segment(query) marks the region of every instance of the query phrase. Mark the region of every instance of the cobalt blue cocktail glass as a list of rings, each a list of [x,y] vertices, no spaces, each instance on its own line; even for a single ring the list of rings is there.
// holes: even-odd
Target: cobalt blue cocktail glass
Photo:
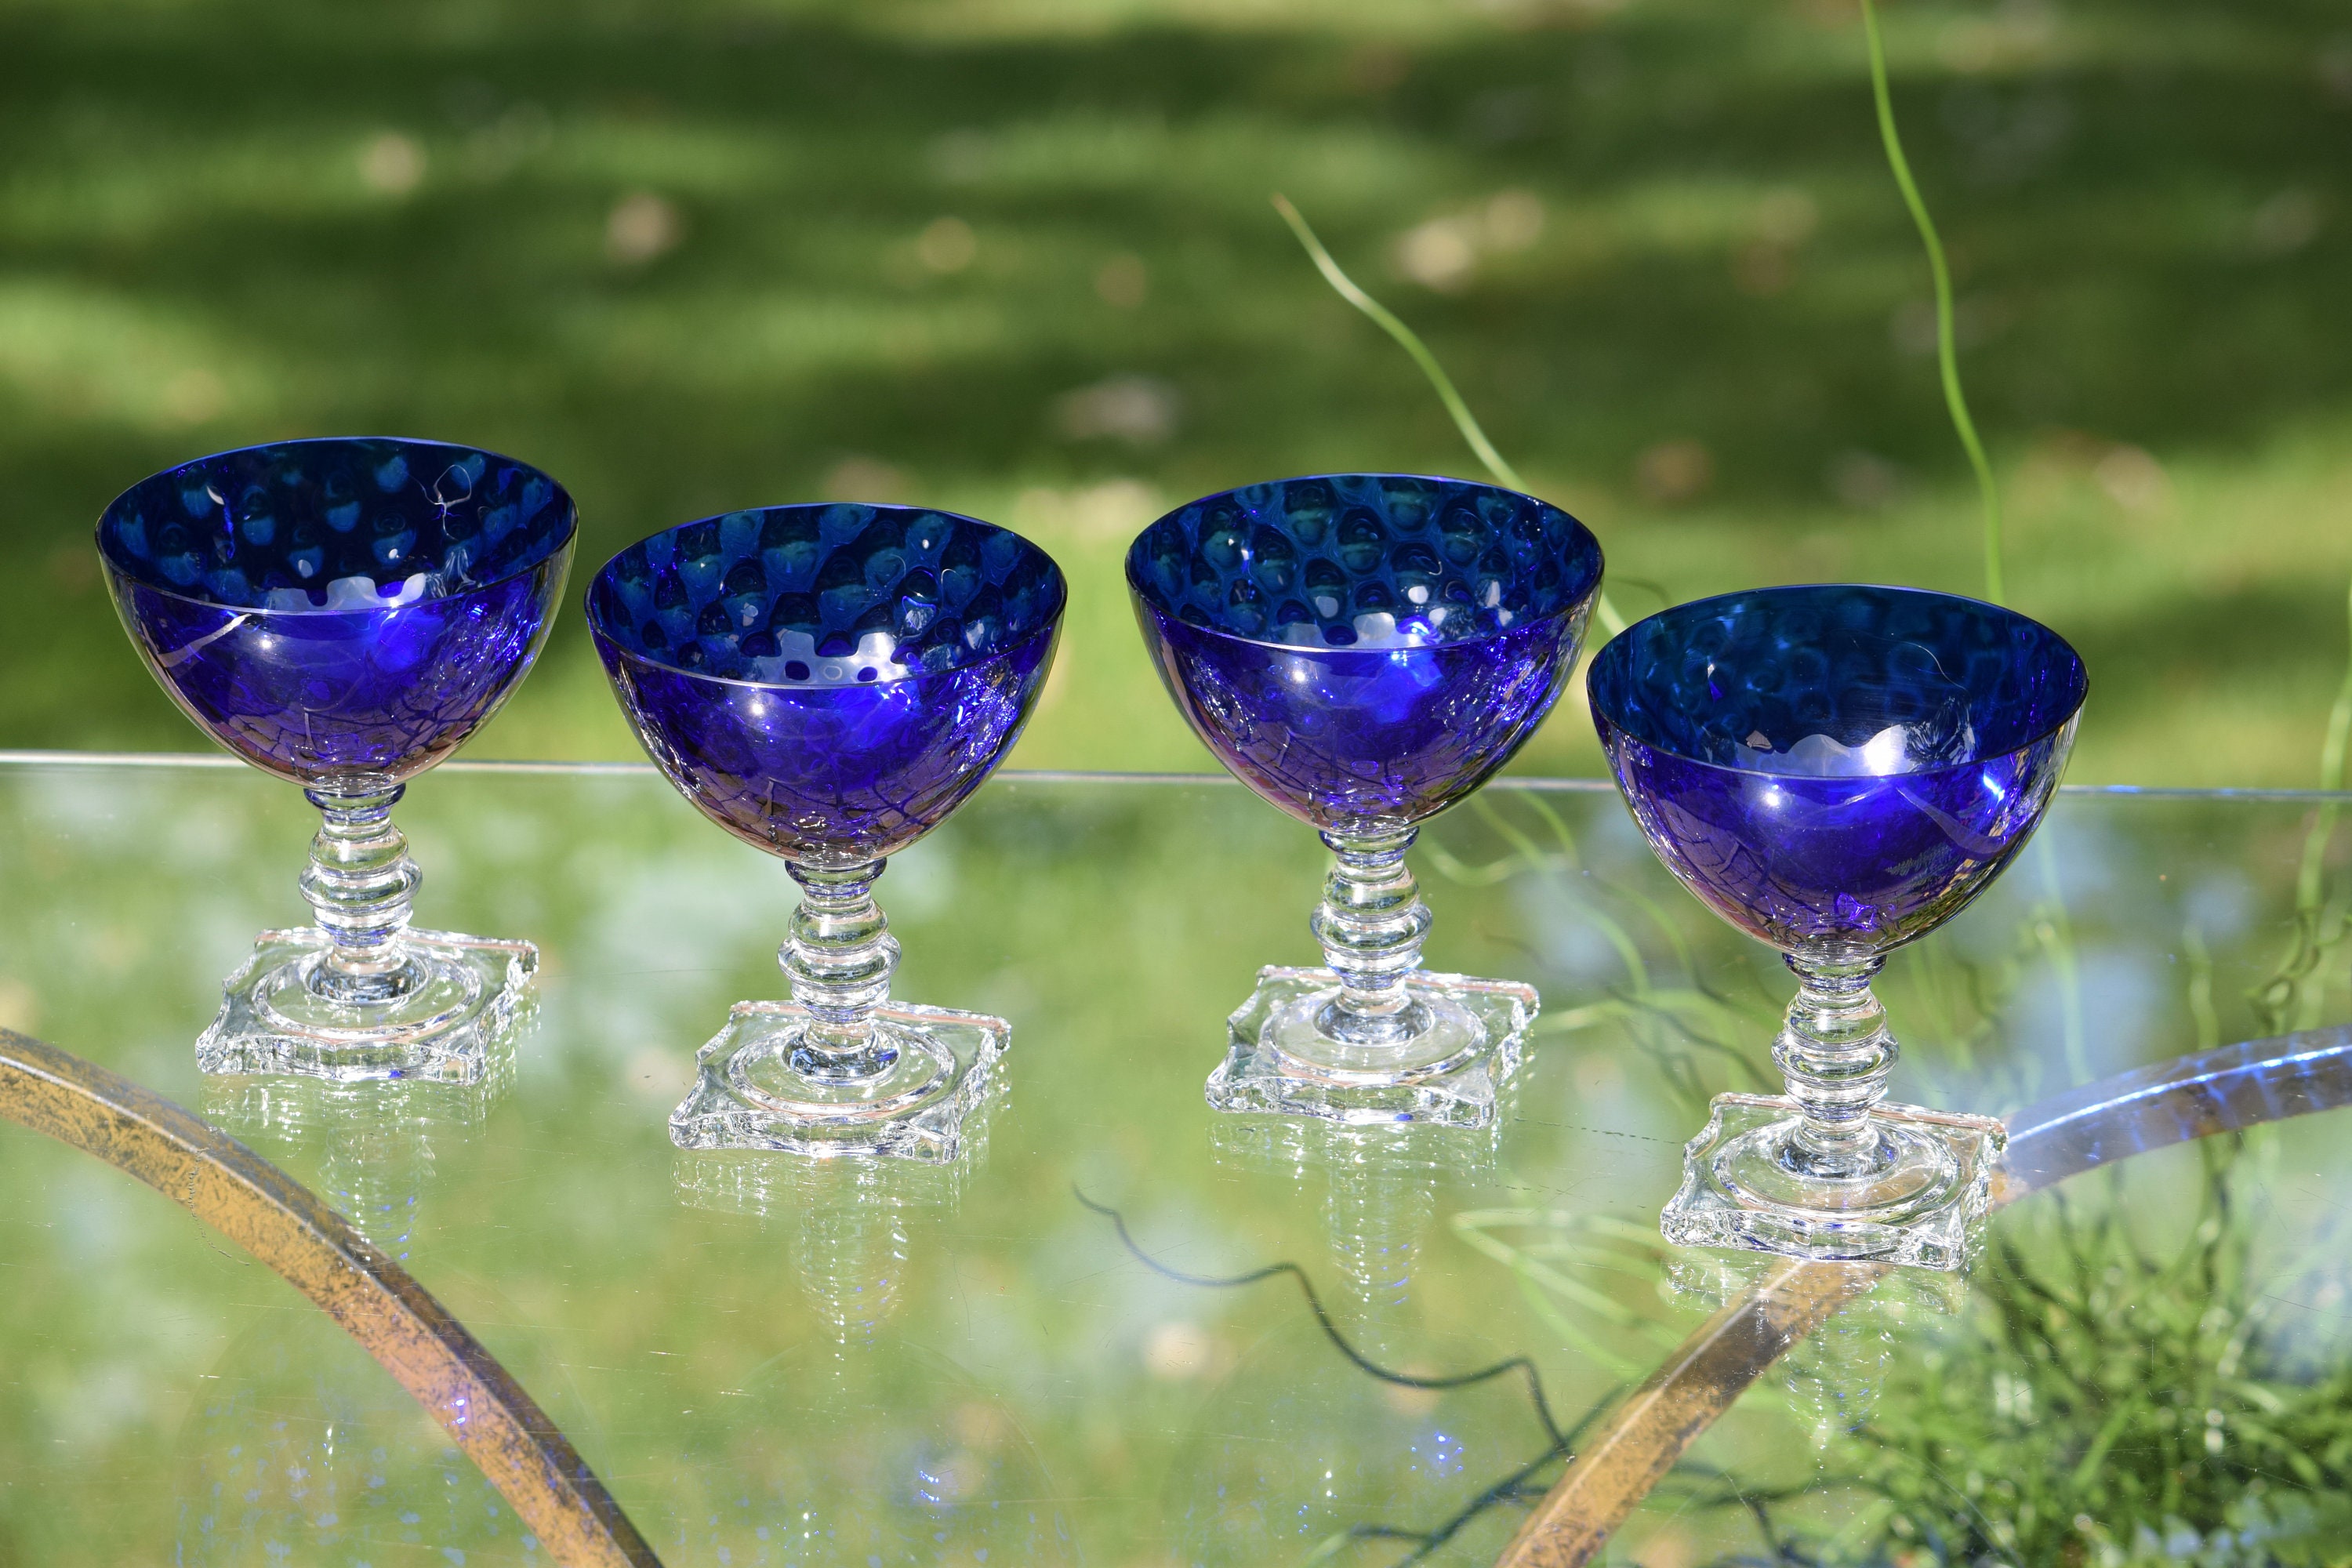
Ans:
[[[1762,589],[1688,603],[1638,623],[1601,649],[1586,687],[1601,742],[1633,817],[1665,866],[1719,916],[1781,952],[1800,984],[1773,1050],[1789,1085],[1785,1098],[1725,1094],[1686,1154],[1685,1180],[1662,1219],[1669,1240],[1823,1258],[1867,1258],[1958,1268],[2004,1139],[1998,1121],[1879,1103],[1898,1050],[1869,984],[1891,950],[1934,929],[1974,899],[2015,857],[2048,806],[2064,767],[2087,685],[2082,658],[2055,633],[2020,614],[1967,598],[1907,589],[1834,584]]]
[[[215,741],[264,772],[300,785],[325,818],[300,883],[316,925],[262,934],[251,960],[226,981],[222,1011],[196,1046],[200,1067],[210,1073],[289,1071],[332,1079],[418,1076],[475,1082],[516,1021],[538,960],[534,946],[409,927],[420,875],[389,815],[409,780],[447,756],[493,714],[526,674],[547,635],[572,552],[577,513],[566,491],[536,468],[462,446],[386,438],[328,438],[258,446],[197,459],[148,478],[116,499],[100,517],[96,538],[116,607],[144,660],[169,696]]]
[[[783,858],[803,896],[780,953],[793,1001],[738,1003],[725,1028],[699,1050],[698,1083],[669,1120],[673,1141],[683,1149],[766,1148],[818,1155],[877,1153],[941,1162],[956,1156],[965,1120],[984,1096],[1011,1026],[1001,1018],[887,999],[899,949],[872,896],[886,860],[937,826],[981,784],[1017,739],[1049,671],[1066,596],[1063,574],[1046,553],[1013,531],[969,518],[913,508],[840,504],[787,506],[730,513],[675,527],[621,552],[598,573],[586,598],[590,627],[620,702],[650,755],[688,801],[730,834]]]
[[[1528,985],[1421,972],[1421,950],[1431,921],[1404,859],[1420,823],[1473,793],[1531,736],[1566,686],[1602,574],[1602,554],[1591,533],[1567,513],[1526,495],[1465,480],[1352,473],[1275,481],[1208,496],[1157,521],[1130,545],[1126,568],[1139,626],[1164,681],[1195,734],[1252,791],[1318,829],[1337,858],[1311,926],[1327,959],[1322,968],[1268,967],[1231,1025],[1230,1050],[1205,1087],[1217,1109],[1318,1116],[1346,1121],[1425,1121],[1481,1127],[1495,1120],[1497,1092],[1515,1070],[1538,998]]]

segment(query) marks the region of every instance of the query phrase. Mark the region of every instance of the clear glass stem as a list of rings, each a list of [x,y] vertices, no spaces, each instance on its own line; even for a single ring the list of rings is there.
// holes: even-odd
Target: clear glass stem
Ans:
[[[1878,1173],[1892,1161],[1895,1153],[1871,1118],[1900,1052],[1870,984],[1884,963],[1883,957],[1836,959],[1789,953],[1784,960],[1799,979],[1799,992],[1790,1004],[1772,1052],[1801,1113],[1797,1130],[1784,1158],[1791,1171],[1834,1180],[1853,1180]]]
[[[391,808],[403,795],[404,785],[322,787],[305,792],[324,818],[299,884],[327,945],[320,962],[308,972],[307,984],[313,994],[341,1005],[380,1005],[404,997],[417,983],[402,942],[422,875],[408,853],[406,837],[391,821]]]
[[[1390,833],[1359,837],[1322,834],[1335,858],[1323,899],[1310,922],[1328,965],[1340,980],[1340,994],[1317,1015],[1316,1027],[1330,1037],[1351,1045],[1390,1045],[1410,1039],[1428,1028],[1428,1011],[1413,1000],[1405,984],[1406,976],[1420,965],[1422,947],[1433,918],[1421,900],[1405,857],[1416,832],[1410,827]]]
[[[789,938],[778,952],[793,1000],[812,1014],[811,1024],[801,1045],[792,1054],[791,1067],[808,1078],[828,1083],[852,1083],[879,1078],[898,1061],[898,1051],[871,1016],[887,998],[900,951],[871,889],[887,862],[878,859],[845,867],[824,868],[788,863],[789,873],[802,889],[803,898],[793,915]]]

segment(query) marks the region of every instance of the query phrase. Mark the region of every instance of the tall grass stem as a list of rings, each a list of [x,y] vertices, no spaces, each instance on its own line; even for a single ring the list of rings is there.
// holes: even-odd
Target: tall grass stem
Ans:
[[[1953,293],[1944,248],[1904,153],[1892,106],[1885,53],[1874,0],[1861,0],[1867,43],[1872,87],[1880,132],[1890,167],[1927,250],[1933,279],[1940,378],[1951,420],[1976,474],[1982,500],[1986,597],[1995,603],[2003,602],[2001,507],[1997,482],[1968,407],[1958,369]]]
[[[2347,741],[2352,741],[2352,646],[2347,647],[2347,666],[2332,709],[2324,742],[2320,772],[2320,789],[2337,793],[2344,789]],[[2319,904],[2324,861],[2338,814],[2338,804],[2330,800],[2320,805],[2315,824],[2305,843],[2299,869],[2297,888],[2297,909],[2315,909]],[[2347,632],[2352,634],[2352,595],[2347,595]]]
[[[2302,848],[2296,883],[2295,919],[2293,938],[2268,979],[2247,994],[2266,1029],[2276,1033],[2299,1017],[2316,1018],[2326,990],[2326,976],[2312,977],[2347,932],[2340,906],[2326,900],[2326,862],[2341,811],[2338,800],[2325,797],[2315,810]],[[2332,708],[2321,757],[2320,786],[2332,796],[2344,789],[2347,743],[2352,742],[2352,648],[2347,649],[2347,668]],[[2352,597],[2347,598],[2347,631],[2352,633]]]
[[[1341,297],[1381,327],[1407,352],[1425,375],[1473,452],[1498,482],[1514,490],[1528,491],[1527,484],[1494,446],[1439,362],[1411,327],[1354,282],[1330,255],[1296,206],[1278,192],[1270,198],[1327,281]],[[1628,624],[1603,592],[1595,608],[1605,628],[1612,635],[1622,631]]]

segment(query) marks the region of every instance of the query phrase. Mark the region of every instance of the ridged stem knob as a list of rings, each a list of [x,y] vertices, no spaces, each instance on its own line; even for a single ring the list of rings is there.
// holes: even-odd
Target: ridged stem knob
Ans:
[[[878,1077],[897,1062],[898,1050],[877,1027],[871,1014],[887,998],[900,951],[871,889],[887,863],[877,860],[831,868],[788,862],[788,871],[803,893],[779,955],[793,1001],[809,1011],[813,1021],[792,1065],[811,1078],[828,1082],[853,1082]]]
[[[1421,899],[1405,858],[1416,832],[1411,828],[1367,836],[1321,835],[1335,858],[1323,899],[1309,922],[1328,964],[1341,983],[1340,995],[1317,1016],[1317,1028],[1333,1038],[1361,1046],[1392,1043],[1413,1037],[1428,1026],[1427,1010],[1412,1001],[1404,980],[1420,964],[1422,946],[1433,919]]]
[[[1893,1155],[1870,1119],[1900,1052],[1870,984],[1884,964],[1884,957],[1822,958],[1791,953],[1784,960],[1801,983],[1772,1050],[1802,1117],[1790,1155],[1807,1164],[1810,1173],[1837,1177],[1861,1176],[1882,1167]]]
[[[344,1005],[382,1005],[404,995],[416,984],[402,943],[422,875],[408,853],[406,837],[391,821],[391,807],[403,796],[404,785],[337,788],[321,786],[305,792],[324,818],[299,884],[328,944],[320,961],[310,972],[309,984],[318,995]]]

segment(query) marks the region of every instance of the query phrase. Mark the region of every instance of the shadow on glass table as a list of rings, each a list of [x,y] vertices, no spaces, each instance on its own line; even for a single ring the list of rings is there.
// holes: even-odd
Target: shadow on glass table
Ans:
[[[680,1154],[664,1121],[734,998],[782,993],[772,951],[794,894],[778,864],[710,833],[650,770],[447,768],[408,803],[427,923],[527,933],[544,952],[538,1018],[504,1073],[473,1090],[198,1079],[190,1048],[255,928],[299,917],[286,865],[311,829],[266,783],[228,768],[39,760],[0,766],[0,1023],[40,1034],[210,1117],[320,1194],[436,1296],[536,1399],[666,1563],[1492,1563],[1523,1527],[1618,1487],[1613,1539],[1541,1562],[2130,1562],[2195,1550],[2291,1553],[2349,1536],[2341,1135],[2335,1117],[2251,1125],[2315,1102],[2270,1079],[2144,1097],[2142,1123],[2105,1112],[2047,1123],[2041,1181],[2116,1157],[2121,1124],[2152,1152],[2006,1206],[1957,1289],[1905,1277],[1808,1293],[1762,1261],[1667,1249],[1654,1226],[1709,1094],[1763,1085],[1787,977],[1672,886],[1605,787],[1499,786],[1433,825],[1417,853],[1436,967],[1530,982],[1545,1006],[1499,1130],[1344,1128],[1211,1113],[1201,1089],[1259,965],[1312,958],[1300,910],[1323,872],[1310,838],[1222,783],[1007,775],[893,868],[886,905],[919,993],[1013,1020],[1003,1085],[965,1156],[950,1168]],[[536,1562],[556,1555],[387,1373],[268,1268],[69,1149],[3,1137],[0,1562]],[[1891,965],[1883,990],[1906,1033],[1895,1093],[1924,1105],[2009,1112],[2228,1041],[2328,1029],[2350,1013],[2334,849],[2298,889],[2317,803],[2307,797],[2074,791],[1992,894]],[[1678,1436],[1639,1444],[1696,1331],[1784,1332],[1793,1352],[1697,1401]],[[2181,1106],[2229,1104],[2237,1121],[2180,1122]]]

